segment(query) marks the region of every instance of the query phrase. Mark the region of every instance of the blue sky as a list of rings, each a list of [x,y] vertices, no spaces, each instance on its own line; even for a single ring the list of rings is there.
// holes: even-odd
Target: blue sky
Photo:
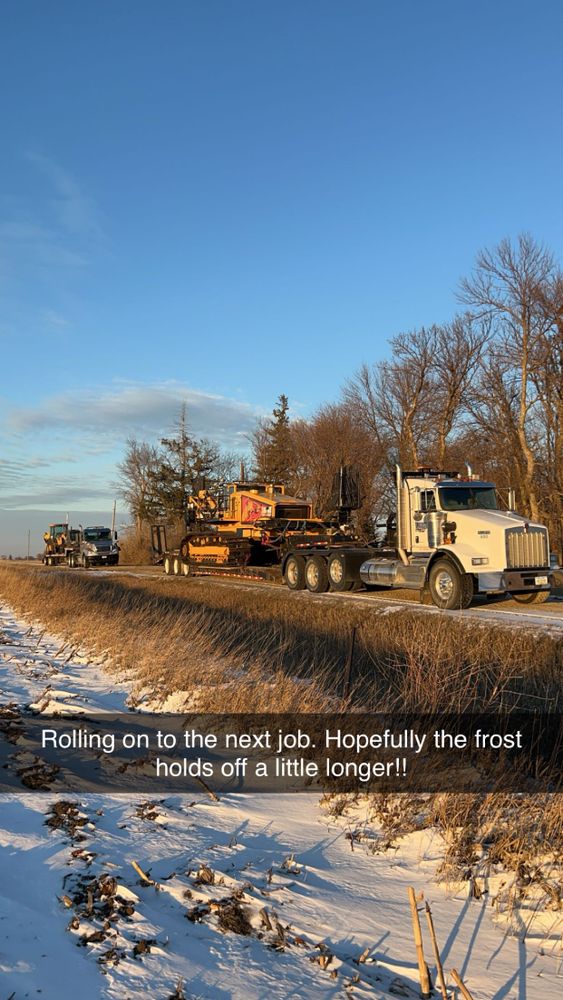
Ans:
[[[169,0],[165,3],[98,0],[24,0],[3,6],[0,45],[0,343],[4,374],[0,388],[0,552],[8,545],[13,510],[104,510],[111,505],[113,469],[128,434],[156,438],[169,429],[180,402],[187,398],[192,430],[241,449],[257,415],[270,411],[280,391],[288,394],[295,413],[306,414],[322,401],[335,398],[345,377],[386,353],[386,338],[402,330],[449,318],[456,309],[455,288],[480,248],[527,229],[562,256],[563,208],[561,191],[563,6],[558,2],[374,0]]]

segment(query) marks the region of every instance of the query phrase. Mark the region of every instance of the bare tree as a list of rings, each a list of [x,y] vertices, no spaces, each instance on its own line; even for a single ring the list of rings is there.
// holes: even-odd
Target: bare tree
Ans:
[[[478,254],[472,275],[461,282],[460,299],[474,309],[480,317],[490,322],[492,338],[483,364],[479,405],[476,414],[485,429],[492,427],[496,429],[500,447],[511,446],[521,499],[534,519],[540,516],[540,508],[536,470],[538,450],[537,421],[540,399],[537,384],[537,374],[541,365],[542,347],[551,322],[541,304],[554,278],[555,266],[551,253],[528,234],[521,234],[515,244],[506,238],[491,250],[485,249]]]
[[[151,519],[155,507],[154,490],[154,479],[159,461],[159,452],[155,446],[131,437],[127,440],[124,458],[117,466],[118,473],[117,490],[135,519],[137,533],[141,531],[142,523]]]
[[[341,464],[354,467],[359,471],[362,496],[362,512],[357,516],[358,526],[363,535],[371,535],[373,531],[373,516],[377,513],[380,494],[378,477],[385,460],[385,449],[374,442],[371,432],[362,425],[354,408],[346,403],[324,405],[308,420],[299,420],[292,424],[292,437],[295,459],[295,492],[311,499],[318,514],[324,517],[333,511],[333,478]]]
[[[417,467],[427,447],[432,426],[432,418],[435,395],[435,373],[433,361],[436,349],[436,327],[424,328],[391,338],[390,344],[392,358],[369,367],[364,364],[358,373],[344,385],[344,399],[357,413],[365,428],[369,430],[380,445],[389,444],[395,453],[394,457],[405,467]]]
[[[450,448],[452,435],[460,435],[468,418],[468,405],[472,397],[475,380],[489,335],[490,325],[486,319],[480,322],[466,314],[454,318],[450,324],[434,327],[434,352],[431,364],[434,376],[432,390],[436,394],[433,403],[435,444],[428,457],[433,464],[442,469],[449,463],[448,452]]]

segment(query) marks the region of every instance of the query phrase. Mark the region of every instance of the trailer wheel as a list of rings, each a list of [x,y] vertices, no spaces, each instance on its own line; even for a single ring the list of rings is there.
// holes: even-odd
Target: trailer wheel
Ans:
[[[330,589],[337,592],[349,591],[354,588],[355,582],[347,579],[346,566],[346,559],[344,555],[340,553],[336,553],[329,558],[328,565],[328,574]]]
[[[181,562],[179,558],[175,556],[173,563],[173,574],[177,576],[180,575],[181,571]]]
[[[471,576],[460,572],[453,562],[448,559],[439,559],[431,566],[428,583],[429,589],[432,601],[438,608],[449,610],[466,609],[470,604],[474,594],[473,580]]]
[[[166,555],[163,560],[163,567],[165,575],[171,575],[172,570],[172,566],[170,556]]]
[[[548,590],[543,590],[541,591],[511,593],[508,595],[519,603],[524,604],[541,604],[548,600],[552,591]]]
[[[187,561],[182,561],[181,566],[181,573],[184,577],[188,577],[192,575],[192,569],[191,564]]]
[[[284,576],[285,582],[289,589],[294,590],[301,590],[305,589],[305,561],[303,557],[298,555],[290,555],[286,562],[284,570]]]
[[[305,571],[305,581],[308,590],[313,593],[324,593],[328,590],[329,584],[328,568],[326,560],[321,555],[315,555],[306,560]]]

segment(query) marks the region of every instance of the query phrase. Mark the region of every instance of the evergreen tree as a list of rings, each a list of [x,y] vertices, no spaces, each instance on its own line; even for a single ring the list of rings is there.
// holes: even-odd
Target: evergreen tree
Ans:
[[[288,414],[289,408],[288,397],[284,394],[280,394],[277,405],[273,408],[272,417],[260,424],[253,435],[254,457],[257,477],[262,480],[287,486],[292,482],[293,460],[293,454],[291,426]]]

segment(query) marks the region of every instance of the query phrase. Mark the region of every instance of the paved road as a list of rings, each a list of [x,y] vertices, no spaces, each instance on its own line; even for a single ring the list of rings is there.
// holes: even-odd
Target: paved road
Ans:
[[[422,605],[419,601],[418,592],[403,590],[339,594],[331,592],[321,595],[315,595],[305,591],[292,593],[291,598],[296,600],[361,602],[364,606],[369,602],[377,603],[378,609],[382,604],[392,610],[408,609],[423,614],[443,615],[472,620],[495,622],[506,626],[530,628],[537,630],[563,634],[563,597],[553,596],[544,605],[524,606],[512,599],[501,596],[490,599],[478,597],[470,608],[463,611],[442,611],[431,605]],[[112,567],[89,570],[73,570],[68,572],[99,573],[109,576],[124,576],[163,580],[176,587],[184,585],[183,578],[167,577],[159,567],[149,566],[133,567]],[[215,586],[257,589],[272,588],[279,589],[280,581],[251,580],[240,578],[213,577]],[[210,576],[191,577],[189,585],[209,582]]]

